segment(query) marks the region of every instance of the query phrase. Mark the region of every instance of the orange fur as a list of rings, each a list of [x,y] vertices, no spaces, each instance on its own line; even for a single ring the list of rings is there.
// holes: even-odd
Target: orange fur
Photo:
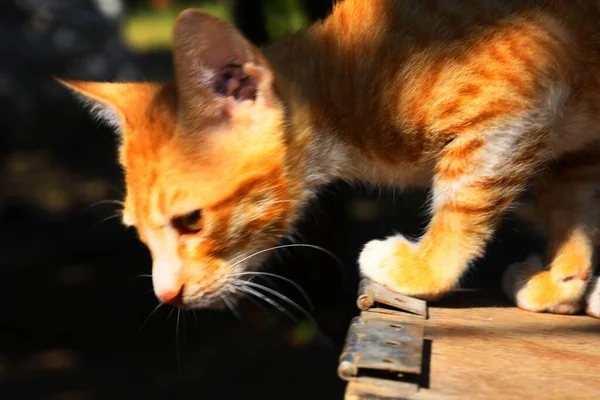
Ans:
[[[451,290],[474,259],[483,255],[484,248],[504,213],[530,182],[536,187],[536,203],[549,234],[549,250],[544,260],[535,258],[510,268],[503,285],[520,307],[536,311],[574,312],[580,309],[593,268],[593,246],[598,206],[593,194],[600,166],[595,160],[600,137],[600,3],[592,1],[517,0],[485,1],[431,0],[379,1],[347,0],[337,4],[330,18],[261,51],[248,43],[231,25],[199,11],[187,10],[179,16],[174,29],[176,80],[163,84],[104,84],[67,81],[68,86],[117,113],[123,134],[121,160],[127,175],[125,222],[135,226],[153,253],[156,293],[163,301],[176,301],[190,307],[210,305],[227,293],[245,289],[240,273],[256,268],[261,258],[249,256],[276,244],[280,235],[290,229],[303,208],[321,185],[335,179],[358,180],[397,187],[416,185],[432,187],[432,219],[425,235],[415,244],[400,236],[368,243],[358,260],[363,274],[402,293],[433,299]],[[195,234],[177,232],[172,219],[202,209],[203,230]]]

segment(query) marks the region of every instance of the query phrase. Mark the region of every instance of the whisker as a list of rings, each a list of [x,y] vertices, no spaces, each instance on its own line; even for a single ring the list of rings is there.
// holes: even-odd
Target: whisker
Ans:
[[[295,302],[284,295],[274,290],[263,285],[248,281],[247,280],[244,284],[252,287],[263,290],[279,298],[292,306],[302,313],[306,317],[310,320],[314,322],[313,317],[303,308]]]
[[[301,247],[315,249],[323,252],[333,258],[341,269],[344,272],[344,267],[341,261],[335,254],[328,250],[319,246],[307,244],[293,243],[295,244],[280,245],[258,251],[235,262],[235,263],[229,267],[233,268],[238,265],[238,264],[258,255],[271,251],[288,248],[297,247]]]
[[[166,320],[168,320],[175,310],[177,308],[173,307],[168,315],[167,314]]]
[[[348,279],[344,265],[340,259],[332,252],[326,249],[319,246],[309,244],[299,243],[294,243],[292,244],[280,245],[261,250],[234,262],[229,268],[233,269],[234,268],[241,263],[251,258],[264,253],[281,249],[300,247],[301,248],[308,248],[318,250],[330,256],[336,263],[340,270],[343,282],[342,283],[342,289],[347,285],[347,279]]]
[[[123,191],[120,187],[117,187],[112,184],[110,184],[111,188],[122,197],[125,197],[125,193]]]
[[[146,278],[152,278],[152,275],[150,274],[140,274],[142,275],[137,275],[130,278],[131,280],[135,279]]]
[[[152,290],[154,289],[151,289],[147,290],[139,294],[138,296],[140,296],[140,297],[148,294],[154,291]]]
[[[275,289],[279,289],[279,287],[275,281],[269,276],[264,276],[260,274],[256,274],[256,276],[251,276],[248,280],[248,281],[252,281],[255,278],[259,279],[258,278],[262,279],[268,284]]]
[[[141,332],[150,319],[156,312],[160,307],[164,305],[163,303],[159,303],[150,313],[146,319],[144,321],[138,330],[138,334],[141,333]]]
[[[199,321],[197,316],[195,312],[197,310],[193,310],[192,308],[191,312],[196,324],[199,324]]]
[[[270,315],[270,312],[259,302],[253,297],[253,296],[249,295],[245,297],[247,299],[260,309],[264,314],[269,315]]]
[[[183,376],[183,372],[182,369],[179,338],[179,327],[180,321],[181,309],[177,308],[177,314],[176,325],[175,336],[176,352],[176,356],[179,375],[180,375],[180,380]]]
[[[121,214],[113,214],[103,219],[99,222],[94,225],[91,230],[92,231],[96,229],[101,225],[104,223],[117,218],[121,218]]]
[[[306,242],[308,241],[305,236],[300,233],[295,231],[285,230],[284,233],[285,233],[284,238],[288,240],[292,243],[298,243],[298,241]]]
[[[242,314],[240,310],[239,306],[235,301],[230,299],[232,306],[232,307],[236,312],[238,315],[238,319],[242,320]],[[235,289],[234,287],[232,293],[235,293]],[[229,298],[230,297],[226,295],[226,297],[227,297]],[[231,289],[230,290],[231,292]]]
[[[233,258],[230,262],[231,264],[231,268],[235,267],[236,266],[240,263],[246,260],[255,256],[269,251],[273,251],[281,248],[281,245],[277,246],[276,246],[258,251],[248,256],[246,256],[242,254]],[[281,237],[281,235],[278,236]]]
[[[235,317],[241,320],[241,317],[238,311],[231,302],[231,301],[227,294],[223,294],[222,297],[222,299]]]
[[[82,215],[87,212],[91,209],[100,205],[107,204],[111,204],[120,206],[122,209],[124,206],[124,202],[120,200],[112,199],[108,199],[106,200],[102,200],[89,205],[82,210],[81,215]]]
[[[284,307],[279,304],[272,299],[261,293],[253,289],[246,286],[239,286],[237,289],[248,294],[253,295],[271,305],[290,318],[293,322],[298,323],[298,319]]]
[[[231,275],[232,277],[248,275],[266,276],[279,279],[284,281],[290,284],[297,289],[304,298],[308,304],[311,310],[314,310],[314,306],[308,295],[306,293],[302,288],[302,287],[290,279],[284,277],[276,274],[265,272],[259,272],[257,271],[253,272],[246,272],[236,273]]]

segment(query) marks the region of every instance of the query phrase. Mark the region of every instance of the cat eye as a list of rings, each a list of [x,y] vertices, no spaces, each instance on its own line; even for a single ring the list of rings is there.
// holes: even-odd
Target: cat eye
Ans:
[[[182,235],[187,234],[194,234],[200,232],[202,229],[202,214],[201,210],[195,210],[195,211],[179,216],[173,218],[171,222],[173,227]]]

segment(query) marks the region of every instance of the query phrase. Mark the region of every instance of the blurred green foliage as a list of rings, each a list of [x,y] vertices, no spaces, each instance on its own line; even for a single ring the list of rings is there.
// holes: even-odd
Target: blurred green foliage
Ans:
[[[176,1],[164,9],[159,9],[148,6],[139,6],[128,11],[122,26],[122,33],[123,41],[129,46],[138,51],[145,51],[167,49],[171,47],[173,23],[178,13],[184,9],[192,7],[203,9],[221,18],[231,21],[231,13],[225,1]],[[301,5],[299,0],[277,0],[275,1],[267,1],[265,5],[266,28],[272,40],[291,34],[309,23],[308,19]]]
[[[302,7],[299,0],[280,0],[276,1],[266,1],[266,28],[272,40],[280,38],[295,32],[300,29],[309,24],[309,20]]]

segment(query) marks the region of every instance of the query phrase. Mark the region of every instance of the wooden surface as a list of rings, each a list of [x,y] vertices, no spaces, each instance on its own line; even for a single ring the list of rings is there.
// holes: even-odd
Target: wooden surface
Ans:
[[[415,398],[421,399],[600,399],[600,320],[585,316],[564,316],[545,314],[536,314],[520,310],[499,300],[500,296],[484,297],[476,292],[462,292],[439,305],[431,304],[429,309],[430,317],[426,324],[427,347],[422,385],[429,388],[421,388]]]

